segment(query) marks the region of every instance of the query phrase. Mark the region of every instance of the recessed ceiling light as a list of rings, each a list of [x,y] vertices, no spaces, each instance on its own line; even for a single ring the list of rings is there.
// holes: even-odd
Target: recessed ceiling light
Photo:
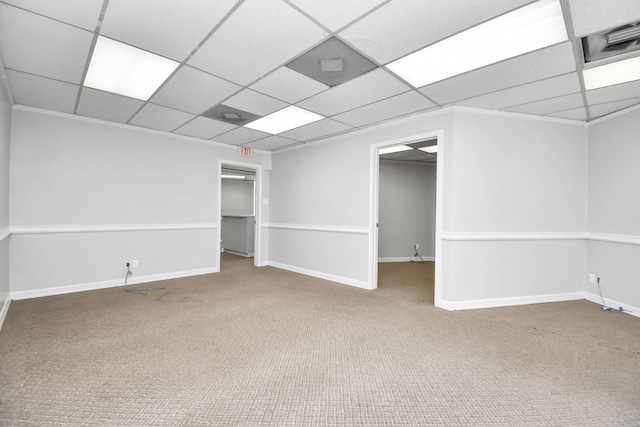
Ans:
[[[424,152],[431,153],[437,153],[438,149],[438,146],[436,145],[431,145],[433,146],[428,146],[417,148],[420,150]]]
[[[619,84],[640,79],[640,56],[604,65],[583,70],[586,91],[607,86]]]
[[[568,40],[561,6],[559,0],[542,0],[491,20],[422,49],[387,65],[389,69],[415,87],[420,87],[430,84],[491,64]]]
[[[179,63],[120,42],[99,36],[96,43],[84,83],[85,86],[134,98],[146,101],[175,70]]]
[[[405,145],[398,145],[400,146],[396,146],[384,148],[379,150],[380,155],[384,154],[388,154],[405,151],[414,149],[411,147],[409,147]]]
[[[291,129],[299,127],[325,118],[326,117],[292,105],[276,112],[244,125],[244,127],[268,133],[275,134],[281,133]]]

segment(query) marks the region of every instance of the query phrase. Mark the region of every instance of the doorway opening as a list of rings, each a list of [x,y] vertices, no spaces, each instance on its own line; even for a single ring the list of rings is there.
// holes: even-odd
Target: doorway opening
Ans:
[[[392,286],[396,292],[401,288],[403,292],[413,293],[421,300],[438,306],[440,299],[440,273],[442,246],[440,238],[442,211],[442,131],[372,145],[371,167],[372,199],[370,226],[370,282],[373,289],[387,290]]]
[[[261,195],[261,170],[259,166],[237,163],[221,162],[219,180],[219,240],[218,238],[219,248],[217,252],[220,256],[218,264],[222,270],[226,261],[244,259],[244,264],[249,259],[253,259],[253,265],[259,265],[260,259],[260,206],[259,202]]]

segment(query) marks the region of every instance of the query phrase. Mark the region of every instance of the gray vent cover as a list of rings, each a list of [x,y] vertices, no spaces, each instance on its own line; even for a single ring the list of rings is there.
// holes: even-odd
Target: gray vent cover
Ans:
[[[344,83],[357,77],[377,67],[378,66],[342,42],[335,38],[331,38],[324,42],[285,65],[289,68],[326,85],[332,87]]]
[[[200,115],[202,116],[233,124],[240,126],[253,121],[261,117],[257,115],[241,110],[221,104],[218,104]]]
[[[640,49],[640,23],[634,23],[582,38],[585,64],[587,63],[631,52]]]

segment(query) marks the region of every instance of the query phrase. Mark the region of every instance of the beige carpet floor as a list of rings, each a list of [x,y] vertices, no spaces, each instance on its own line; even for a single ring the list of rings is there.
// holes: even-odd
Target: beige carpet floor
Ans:
[[[598,305],[584,301],[481,310],[449,312],[433,307],[432,264],[381,263],[379,290],[362,290],[267,267],[256,269],[250,259],[225,255],[220,274],[161,282],[166,289],[143,296],[128,294],[117,288],[12,302],[0,335],[0,426],[208,426],[410,425],[565,426],[640,425],[640,319],[620,313],[602,311]]]

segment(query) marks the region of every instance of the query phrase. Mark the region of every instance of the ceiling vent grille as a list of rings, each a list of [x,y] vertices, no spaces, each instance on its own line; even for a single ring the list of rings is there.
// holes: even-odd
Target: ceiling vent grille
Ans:
[[[582,38],[582,41],[585,63],[588,63],[632,52],[640,49],[640,22],[627,25],[604,32],[592,35]]]

